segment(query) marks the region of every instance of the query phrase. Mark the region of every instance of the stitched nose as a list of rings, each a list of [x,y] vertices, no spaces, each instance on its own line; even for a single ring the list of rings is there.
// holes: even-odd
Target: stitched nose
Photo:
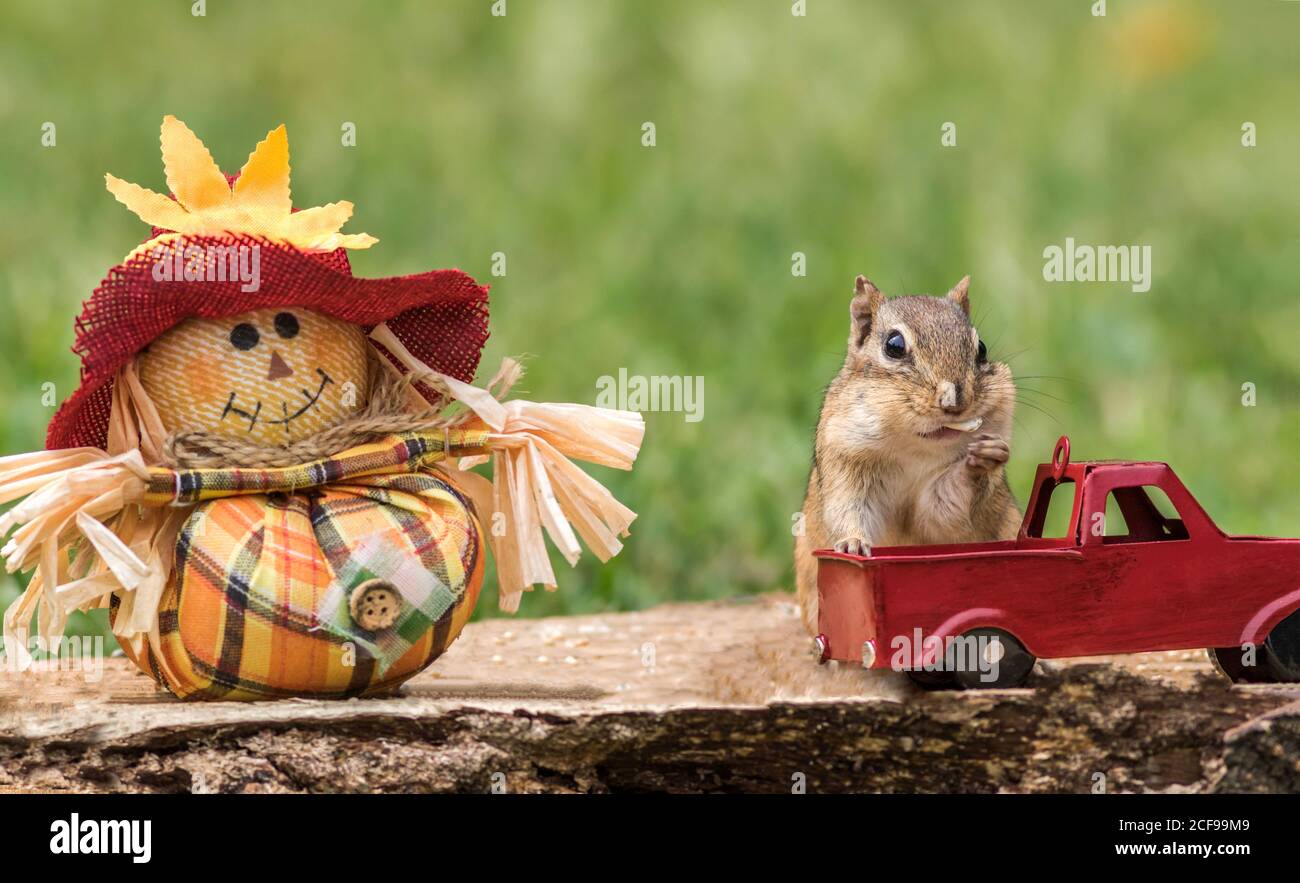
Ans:
[[[277,351],[272,351],[269,368],[267,376],[267,380],[274,380],[293,375],[293,371],[279,355]]]
[[[962,400],[962,389],[960,384],[944,381],[938,385],[938,404],[946,413],[958,413],[965,409]]]

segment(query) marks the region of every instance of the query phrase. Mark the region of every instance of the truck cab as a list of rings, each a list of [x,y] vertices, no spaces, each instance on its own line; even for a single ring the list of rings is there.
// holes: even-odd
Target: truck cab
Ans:
[[[1190,540],[1194,530],[1200,539],[1225,537],[1166,463],[1152,462],[1100,461],[1070,463],[1068,439],[1059,442],[1051,463],[1039,466],[1018,537],[1018,544],[1031,548],[1080,547],[1092,544],[1111,545]]]

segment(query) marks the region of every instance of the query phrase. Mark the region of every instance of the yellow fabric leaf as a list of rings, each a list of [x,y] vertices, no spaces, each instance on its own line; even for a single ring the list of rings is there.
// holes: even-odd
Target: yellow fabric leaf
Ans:
[[[201,140],[182,122],[173,116],[166,115],[161,126],[161,147],[167,184],[182,205],[192,211],[224,205],[231,200],[231,192],[224,175]]]
[[[105,174],[106,187],[119,201],[146,223],[169,230],[184,232],[189,231],[192,225],[188,214],[177,202],[166,196],[118,178],[110,174]]]
[[[288,215],[291,210],[290,169],[286,127],[282,124],[273,130],[258,144],[250,155],[234,185],[234,201],[250,207],[254,206],[279,214]]]
[[[353,203],[346,201],[339,201],[322,206],[305,209],[284,220],[284,227],[287,234],[294,236],[313,237],[337,232],[349,218],[353,211]]]
[[[300,246],[308,248],[326,251],[332,251],[341,247],[351,249],[365,249],[378,242],[377,238],[365,233],[351,234],[334,233]]]

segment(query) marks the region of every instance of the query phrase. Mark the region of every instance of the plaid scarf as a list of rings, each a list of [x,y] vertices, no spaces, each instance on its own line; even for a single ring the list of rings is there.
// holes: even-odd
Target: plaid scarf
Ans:
[[[260,469],[228,468],[173,469],[165,467],[150,467],[147,487],[141,502],[147,505],[182,505],[245,494],[291,493],[348,479],[403,472],[418,472],[435,462],[456,457],[483,454],[487,433],[482,430],[449,429],[437,432],[408,432],[387,436],[370,443],[342,451],[332,456],[290,467]]]

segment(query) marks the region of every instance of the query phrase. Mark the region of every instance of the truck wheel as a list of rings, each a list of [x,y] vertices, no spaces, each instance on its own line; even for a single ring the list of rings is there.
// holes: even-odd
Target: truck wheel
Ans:
[[[1262,655],[1266,657],[1266,663],[1277,681],[1294,682],[1300,681],[1300,610],[1297,610],[1278,623],[1270,632],[1265,641]]]
[[[923,669],[907,670],[907,675],[912,682],[923,689],[932,690],[952,689],[957,686],[953,672],[940,670],[934,671],[927,671]]]
[[[1032,669],[1037,657],[1027,651],[1020,641],[1004,630],[993,628],[977,628],[964,633],[958,641],[951,642],[947,651],[947,667],[953,674],[958,685],[965,689],[1011,688],[1021,686]]]
[[[1250,683],[1269,682],[1274,680],[1273,672],[1267,661],[1270,654],[1264,647],[1257,648],[1255,666],[1248,666],[1243,663],[1243,650],[1239,647],[1207,648],[1207,654],[1218,671],[1235,683]]]

